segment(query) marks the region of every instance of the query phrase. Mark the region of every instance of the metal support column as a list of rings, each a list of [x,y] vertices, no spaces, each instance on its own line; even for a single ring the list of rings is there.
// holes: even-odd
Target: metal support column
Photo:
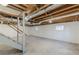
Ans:
[[[23,12],[23,55],[26,51],[26,43],[25,32],[25,12]]]
[[[18,29],[20,25],[19,22],[19,17],[17,17],[17,43],[19,40],[19,34]]]

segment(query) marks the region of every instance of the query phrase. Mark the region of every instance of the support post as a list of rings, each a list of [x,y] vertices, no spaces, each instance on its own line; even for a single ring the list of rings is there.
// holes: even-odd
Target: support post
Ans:
[[[19,34],[18,29],[20,24],[19,23],[19,17],[17,17],[17,44],[19,40]]]
[[[26,51],[26,43],[25,32],[25,12],[23,12],[23,55]]]

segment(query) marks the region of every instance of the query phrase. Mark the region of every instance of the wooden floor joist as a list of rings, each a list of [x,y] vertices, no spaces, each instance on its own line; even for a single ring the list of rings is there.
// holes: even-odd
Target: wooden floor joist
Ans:
[[[63,11],[67,12],[65,10],[71,9],[72,10],[71,8],[78,7],[79,5],[75,5],[71,6],[67,8],[59,10],[55,12],[53,12],[45,16],[46,15],[39,17],[32,19],[35,21],[37,19],[38,20],[42,18],[46,17],[53,14],[58,14],[59,12],[64,13],[61,11]]]

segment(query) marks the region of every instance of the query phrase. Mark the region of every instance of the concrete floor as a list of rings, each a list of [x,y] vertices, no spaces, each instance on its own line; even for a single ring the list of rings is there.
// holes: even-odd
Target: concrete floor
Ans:
[[[25,51],[28,51],[24,54],[29,55],[27,54],[32,55],[79,55],[79,44],[74,44],[66,42],[65,42],[54,40],[49,39],[45,38],[38,37],[32,36],[28,36],[27,38],[26,36],[26,41],[27,39],[26,44],[27,50]]]
[[[16,49],[6,45],[0,44],[0,55],[21,55],[22,53],[22,51]]]
[[[51,39],[44,38],[33,36],[26,36],[26,49],[27,53],[26,51],[25,55],[79,55],[79,44],[74,44],[66,42],[59,41]],[[9,47],[5,45],[0,45],[0,55],[22,55],[22,52],[21,52],[16,49]]]

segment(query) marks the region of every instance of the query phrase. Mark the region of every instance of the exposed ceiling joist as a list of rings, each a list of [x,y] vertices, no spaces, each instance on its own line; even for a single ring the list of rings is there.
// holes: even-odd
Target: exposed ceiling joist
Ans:
[[[14,9],[18,11],[21,11],[22,13],[23,10],[16,7],[12,5],[8,5],[8,7]]]
[[[17,7],[25,11],[27,11],[27,8],[25,8],[18,4],[12,4],[12,5]]]
[[[31,24],[37,25],[38,23],[43,22],[41,23],[46,22],[50,21],[48,20],[52,18],[52,19],[56,19],[51,21],[54,21],[59,19],[57,18],[62,19],[60,17],[67,15],[66,16],[69,14],[75,13],[79,11],[79,5],[77,4],[67,5],[69,4],[53,4],[55,5],[51,4],[41,4],[43,5],[39,4],[9,4],[9,5],[5,7],[5,6],[0,5],[0,14],[6,17],[11,18],[11,17],[15,19],[17,18],[17,16],[21,17],[19,15],[24,11],[25,12],[27,16],[25,17],[28,17],[28,21],[29,19],[28,23]],[[66,20],[61,20],[64,21]],[[69,15],[68,17],[70,17]]]
[[[28,13],[31,13],[35,11],[36,9],[36,7],[32,4],[27,4],[23,5],[28,8],[26,9],[31,12]]]
[[[65,12],[60,13],[55,16],[58,16],[63,15],[68,13],[69,15],[69,13],[78,12],[79,10],[79,8],[75,8],[70,10],[69,10]]]
[[[49,13],[51,14],[45,15],[40,17],[34,18],[34,20],[42,18],[49,16],[47,15],[58,14],[60,12],[73,8],[79,6],[79,5],[74,5],[72,6],[71,6],[67,8],[62,9],[55,12]]]
[[[17,16],[22,12],[12,9],[11,8],[0,5],[0,13],[2,13],[13,16]]]
[[[37,12],[38,12],[43,9],[49,6],[49,4],[47,4],[43,6],[42,7],[35,11],[31,14],[28,15],[32,15],[36,13]]]
[[[36,4],[32,5],[38,10],[39,8]]]
[[[52,15],[52,19],[54,17],[56,17],[68,14],[72,13],[77,12],[79,11],[79,8],[76,8],[69,10],[65,12],[60,13],[55,15]],[[41,18],[43,19],[47,19],[47,17],[45,18]],[[49,17],[48,16],[48,18],[49,18]]]
[[[73,13],[61,16],[53,18],[46,20],[44,20],[38,23],[42,24],[41,23],[46,21],[53,20],[61,19],[67,17],[79,15],[79,12],[74,12],[76,13]]]
[[[52,5],[47,8],[44,9],[34,14],[30,15],[29,15],[25,18],[29,17],[29,19],[30,19],[37,16],[45,13],[52,10],[57,8],[63,5],[61,4],[55,4],[57,5]]]

